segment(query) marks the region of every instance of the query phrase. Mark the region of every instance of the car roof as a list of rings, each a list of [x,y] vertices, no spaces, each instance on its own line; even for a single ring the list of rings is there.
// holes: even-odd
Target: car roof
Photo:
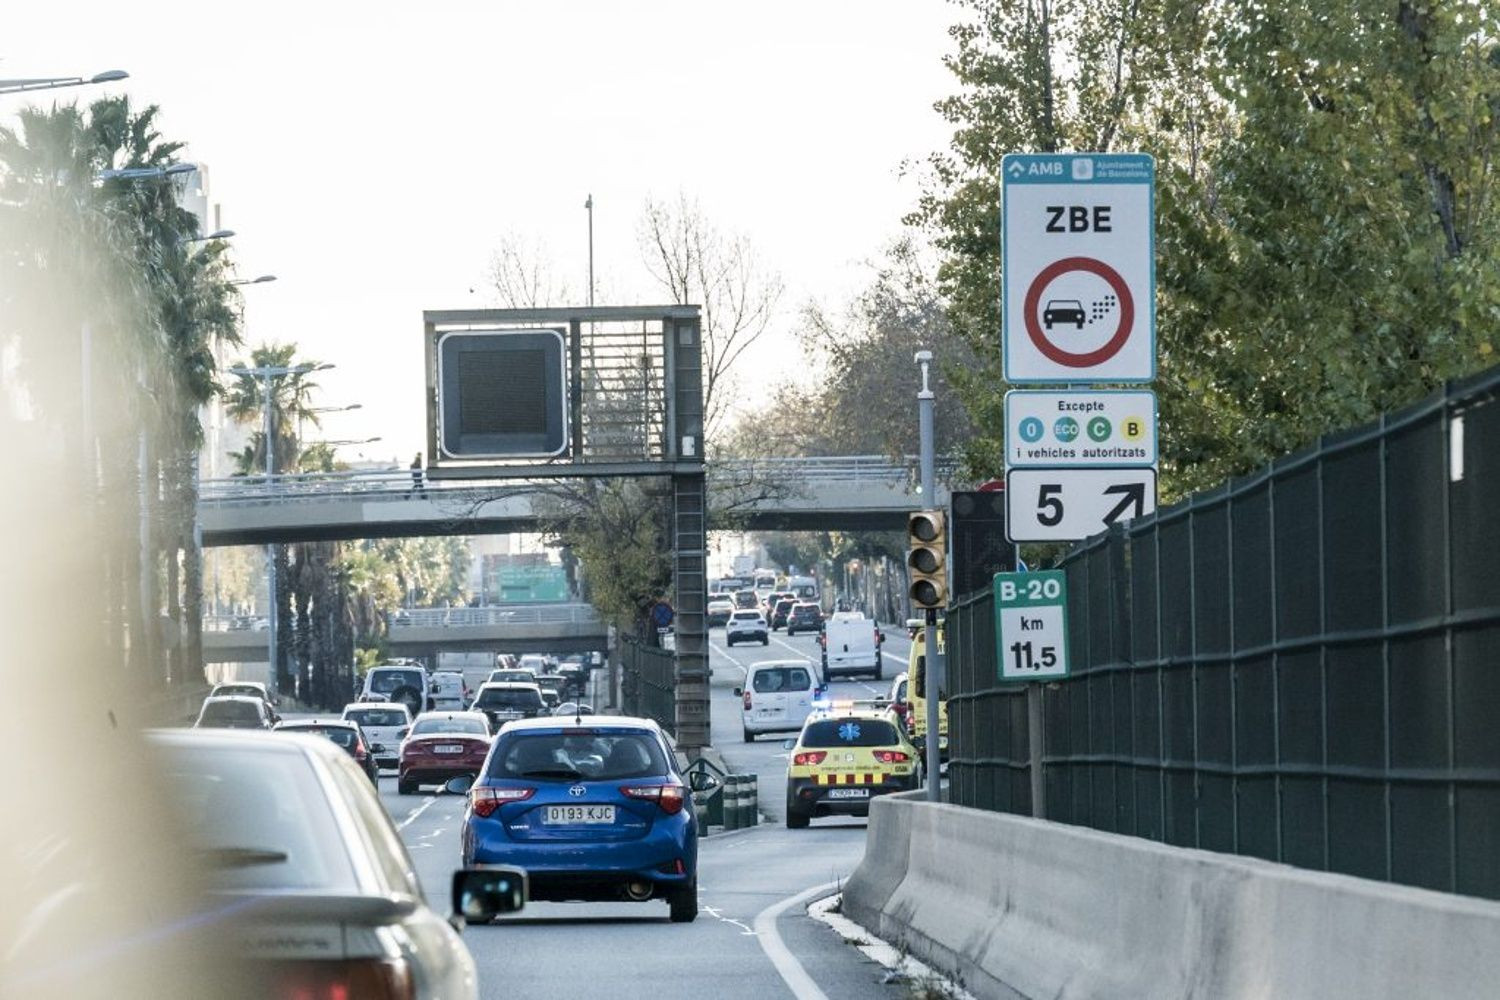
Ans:
[[[635,717],[598,715],[585,716],[584,728],[640,728],[660,733],[660,726],[651,719]],[[536,718],[513,720],[505,724],[504,732],[508,733],[521,731],[578,728],[578,723],[570,724],[566,722],[567,716],[544,716]]]
[[[539,685],[535,683],[515,682],[486,682],[480,688],[481,692],[491,689],[508,690],[534,690],[539,691]]]
[[[306,719],[301,718],[281,721],[274,727],[278,730],[304,728],[326,728],[330,727],[355,730],[359,730],[359,725],[351,720],[339,719],[328,719],[320,718]]]
[[[792,659],[787,659],[758,661],[749,666],[749,672],[753,673],[762,668],[783,667],[789,666],[808,667],[813,663],[810,659]]]
[[[394,710],[409,711],[405,704],[397,702],[372,702],[352,702],[345,705],[342,711],[346,712],[352,709],[367,709]]]
[[[465,711],[427,711],[417,716],[413,723],[435,718],[473,720],[488,723],[488,717],[483,712]]]
[[[217,690],[221,688],[240,687],[247,687],[262,691],[268,691],[268,686],[263,682],[243,680],[236,681],[227,681],[221,682],[215,685],[213,690]]]
[[[264,704],[261,699],[257,697],[249,695],[211,695],[204,699],[204,704],[215,703],[244,703],[258,705]]]

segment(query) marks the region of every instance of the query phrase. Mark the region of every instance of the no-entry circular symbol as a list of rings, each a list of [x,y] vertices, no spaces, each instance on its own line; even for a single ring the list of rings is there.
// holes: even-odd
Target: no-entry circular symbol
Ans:
[[[1134,306],[1128,285],[1115,269],[1097,259],[1086,257],[1070,257],[1058,260],[1045,267],[1030,284],[1024,302],[1024,317],[1028,335],[1037,350],[1054,363],[1073,368],[1088,368],[1102,364],[1117,355],[1128,340],[1133,326]],[[1056,279],[1073,271],[1091,273],[1105,281],[1111,288],[1118,302],[1119,318],[1117,330],[1106,343],[1094,350],[1086,352],[1068,351],[1049,340],[1042,326],[1040,309],[1043,291]],[[1082,326],[1083,317],[1081,307],[1077,315],[1078,325]]]

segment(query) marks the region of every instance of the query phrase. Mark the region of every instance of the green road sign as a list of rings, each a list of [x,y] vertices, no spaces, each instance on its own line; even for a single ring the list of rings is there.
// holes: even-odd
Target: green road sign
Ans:
[[[1062,570],[995,574],[993,584],[999,677],[1003,681],[1049,680],[1068,676],[1066,576]]]

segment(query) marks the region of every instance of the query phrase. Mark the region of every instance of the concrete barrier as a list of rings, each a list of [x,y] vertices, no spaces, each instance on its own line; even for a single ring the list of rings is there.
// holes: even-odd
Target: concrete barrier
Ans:
[[[1500,903],[1195,850],[1040,820],[884,796],[872,803],[866,855],[844,890],[844,912],[871,931],[953,976],[979,997],[1067,1000],[1074,998],[1212,998],[1216,1000],[1370,1000],[1374,998],[1494,998],[1500,995]]]

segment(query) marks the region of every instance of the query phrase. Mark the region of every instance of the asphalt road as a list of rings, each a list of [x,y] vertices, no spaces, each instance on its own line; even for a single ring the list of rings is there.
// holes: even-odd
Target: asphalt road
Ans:
[[[724,648],[721,628],[711,635],[713,676],[712,729],[715,744],[738,771],[758,773],[764,823],[752,829],[707,837],[700,842],[700,916],[693,924],[670,924],[665,903],[626,904],[538,903],[492,926],[467,928],[464,937],[478,965],[482,996],[551,998],[643,996],[700,1000],[704,997],[797,997],[803,1000],[910,996],[905,987],[882,984],[884,970],[805,913],[806,900],[782,905],[813,889],[812,897],[827,894],[856,867],[863,852],[866,825],[862,819],[837,817],[815,820],[808,830],[785,829],[783,796],[787,752],[778,736],[764,736],[749,745],[742,741],[738,700],[731,691],[743,680],[743,668],[762,660],[818,657],[817,637],[774,634],[769,646]],[[396,795],[394,774],[387,773],[380,781],[381,798],[400,827],[433,907],[447,913],[449,879],[459,860],[459,829],[464,801],[455,795]],[[869,697],[888,689],[890,678],[904,668],[908,645],[903,629],[887,628],[885,680],[837,681],[833,697]]]

